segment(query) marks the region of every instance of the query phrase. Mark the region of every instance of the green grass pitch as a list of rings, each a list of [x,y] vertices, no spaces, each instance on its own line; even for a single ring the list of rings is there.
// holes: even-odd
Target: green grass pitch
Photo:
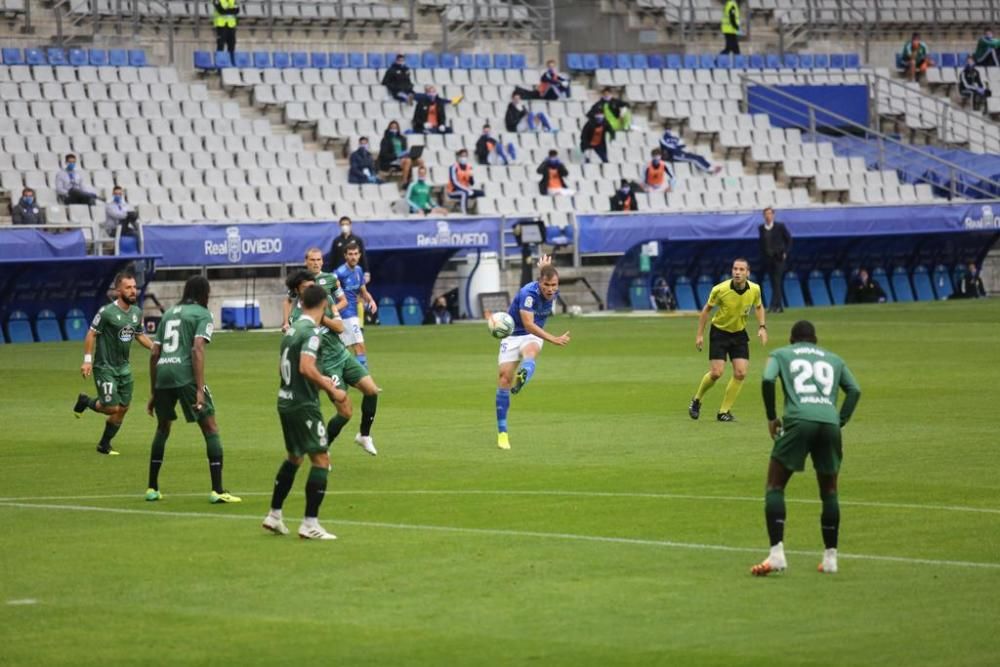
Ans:
[[[381,455],[371,459],[352,443],[360,410],[332,450],[334,466],[320,520],[341,539],[323,543],[267,535],[259,528],[283,450],[275,409],[278,334],[220,333],[207,353],[207,379],[215,398],[225,454],[226,486],[245,499],[241,505],[211,506],[204,446],[196,426],[178,423],[167,447],[159,503],[144,503],[148,451],[155,424],[143,411],[148,394],[146,351],[134,346],[135,405],[115,443],[123,455],[109,459],[93,452],[104,419],[88,411],[78,422],[70,411],[77,392],[94,390],[78,373],[83,346],[75,343],[0,347],[2,398],[0,437],[0,665],[338,664],[343,665],[996,665],[1000,655],[1000,515],[997,426],[1000,301],[793,310],[770,318],[771,347],[784,343],[793,320],[805,314],[816,323],[821,343],[844,356],[864,388],[860,407],[845,432],[840,574],[819,576],[819,504],[811,471],[792,479],[786,540],[791,568],[782,576],[754,580],[748,568],[767,554],[762,496],[769,446],[758,384],[766,353],[753,342],[750,378],[734,409],[738,423],[714,421],[724,384],[708,393],[701,421],[689,420],[686,405],[708,363],[694,348],[693,318],[552,318],[549,331],[573,331],[566,349],[545,346],[534,381],[511,403],[511,451],[495,448],[494,392],[497,350],[484,325],[369,329],[371,370],[384,389],[373,434]],[[285,508],[293,532],[302,513],[305,475],[301,473]]]

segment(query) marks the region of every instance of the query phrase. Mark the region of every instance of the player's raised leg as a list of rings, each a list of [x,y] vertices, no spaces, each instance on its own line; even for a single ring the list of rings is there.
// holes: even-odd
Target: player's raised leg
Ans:
[[[347,382],[362,392],[363,396],[361,404],[361,422],[358,433],[355,438],[355,443],[359,445],[364,451],[373,456],[378,455],[371,434],[371,430],[377,411],[379,389],[373,378],[369,375],[365,375],[362,379],[353,382],[347,377]]]
[[[770,543],[770,551],[768,556],[765,560],[751,568],[751,573],[755,576],[765,576],[769,574],[784,571],[787,567],[783,544],[783,535],[786,517],[784,490],[793,473],[780,462],[773,458],[769,461],[767,488],[765,495],[765,516],[768,535]]]
[[[515,374],[513,385],[511,389],[511,394],[518,394],[533,376],[536,368],[536,358],[540,350],[539,344],[534,342],[529,342],[521,346],[521,352],[522,360],[520,366]]]

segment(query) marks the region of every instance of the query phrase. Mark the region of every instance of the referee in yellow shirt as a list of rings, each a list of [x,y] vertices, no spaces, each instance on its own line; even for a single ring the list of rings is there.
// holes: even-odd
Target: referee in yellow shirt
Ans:
[[[767,334],[764,308],[762,304],[760,286],[748,280],[749,264],[745,258],[736,258],[732,266],[732,278],[714,286],[705,305],[700,314],[695,344],[699,351],[703,350],[705,326],[714,307],[718,308],[711,320],[711,327],[709,335],[709,354],[710,368],[703,378],[689,406],[689,417],[698,420],[703,396],[718,380],[724,373],[727,355],[732,362],[733,376],[726,388],[725,395],[717,416],[717,421],[730,422],[735,420],[731,409],[742,387],[749,365],[749,337],[746,330],[746,323],[752,309],[758,322],[758,335],[763,346],[767,344]]]

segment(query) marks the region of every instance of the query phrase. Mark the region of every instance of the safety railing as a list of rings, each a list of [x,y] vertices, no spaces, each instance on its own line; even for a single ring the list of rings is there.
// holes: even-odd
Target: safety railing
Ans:
[[[469,44],[475,45],[480,43],[485,35],[513,40],[523,40],[527,37],[536,44],[538,62],[544,61],[544,48],[546,43],[555,41],[556,0],[543,0],[534,3],[522,1],[499,4],[485,0],[473,0],[469,3],[449,5],[441,9],[439,15],[442,37],[442,50],[447,51]]]

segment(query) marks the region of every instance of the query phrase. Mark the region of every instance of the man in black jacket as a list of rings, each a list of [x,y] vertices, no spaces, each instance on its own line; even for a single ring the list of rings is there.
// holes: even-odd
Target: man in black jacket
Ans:
[[[369,274],[368,262],[363,240],[352,233],[352,221],[348,216],[342,216],[339,222],[341,233],[333,241],[330,251],[328,264],[330,267],[331,271],[345,263],[345,249],[351,243],[356,243],[360,251],[359,265],[364,273],[367,281]]]
[[[391,96],[401,102],[408,102],[412,101],[414,88],[409,67],[405,64],[405,56],[402,54],[398,54],[394,62],[386,71],[381,82],[388,90]]]
[[[610,88],[604,88],[601,92],[601,98],[587,111],[587,118],[594,118],[597,114],[602,114],[614,131],[628,131],[631,127],[632,114],[629,105],[622,100],[613,96]]]
[[[977,110],[981,107],[985,107],[985,100],[991,96],[991,91],[983,81],[977,69],[974,58],[970,55],[967,59],[965,67],[959,75],[959,91],[961,96],[966,99],[971,97],[973,104],[973,109]]]
[[[768,207],[763,210],[764,224],[759,226],[759,235],[760,253],[763,264],[764,273],[770,276],[772,287],[772,296],[768,311],[778,313],[783,312],[783,291],[782,284],[786,261],[792,245],[792,238],[786,226],[774,220],[775,215],[772,207]]]
[[[953,298],[982,298],[987,296],[984,284],[975,263],[970,262],[967,266],[959,283],[959,288]]]
[[[424,95],[415,97],[416,103],[412,121],[412,128],[415,133],[435,133],[446,134],[452,131],[447,122],[445,108],[448,101],[438,96],[435,86],[428,86]]]
[[[610,199],[611,212],[634,212],[638,210],[638,205],[635,193],[636,187],[629,179],[622,179],[621,184],[614,194]]]
[[[508,132],[536,132],[540,130],[547,132],[554,131],[551,122],[544,112],[532,112],[523,101],[521,95],[515,91],[505,112],[505,127]]]
[[[16,225],[41,225],[46,224],[45,211],[39,207],[35,199],[33,190],[29,188],[25,188],[22,192],[22,196],[18,203],[12,206],[12,222]]]
[[[860,269],[858,273],[851,282],[848,290],[847,299],[847,303],[882,303],[886,301],[886,295],[883,289],[877,281],[875,281],[865,269]]]
[[[588,120],[581,131],[580,149],[586,161],[589,162],[588,151],[596,153],[603,163],[608,163],[607,142],[609,137],[613,138],[614,131],[605,118],[602,112],[598,112]]]
[[[572,196],[575,192],[567,187],[566,178],[569,172],[559,158],[557,150],[551,149],[546,160],[535,170],[541,177],[539,184],[540,195],[559,196]]]

